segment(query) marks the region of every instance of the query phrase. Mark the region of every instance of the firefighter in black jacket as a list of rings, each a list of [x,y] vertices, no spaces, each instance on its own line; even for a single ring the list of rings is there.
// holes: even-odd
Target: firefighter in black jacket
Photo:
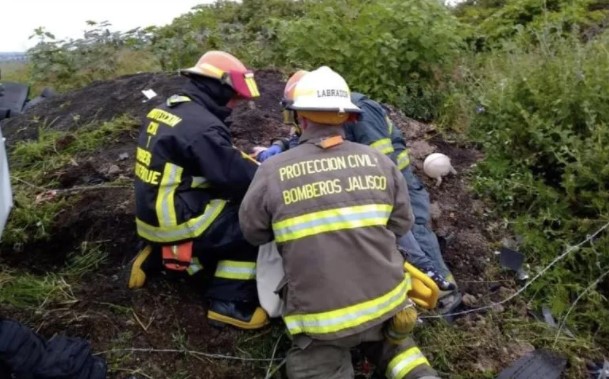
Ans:
[[[204,54],[194,67],[181,70],[181,74],[190,79],[181,92],[168,98],[166,102],[148,112],[140,133],[136,154],[135,170],[136,220],[138,234],[147,244],[133,260],[129,280],[130,289],[143,286],[147,271],[154,267],[191,274],[213,272],[213,277],[206,293],[210,306],[207,316],[212,324],[228,324],[245,329],[258,329],[268,323],[268,317],[258,302],[255,280],[257,249],[244,239],[238,221],[239,206],[259,164],[233,146],[229,129],[225,121],[238,101],[256,98],[259,94],[253,74],[235,56],[219,51],[211,51]]]

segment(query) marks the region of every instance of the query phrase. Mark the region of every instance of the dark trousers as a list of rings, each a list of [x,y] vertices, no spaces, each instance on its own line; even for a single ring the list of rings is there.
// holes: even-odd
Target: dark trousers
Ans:
[[[206,292],[207,298],[230,301],[237,301],[258,302],[255,274],[258,247],[249,244],[244,237],[239,225],[238,214],[239,204],[228,203],[222,212],[201,237],[193,241],[193,254],[199,261],[204,275],[210,279],[210,284]]]
[[[186,273],[165,269],[166,273],[173,277],[185,278],[201,289],[206,298],[226,301],[243,302],[258,302],[255,274],[258,247],[249,244],[244,237],[239,225],[238,214],[239,204],[228,202],[220,214],[202,235],[193,241],[193,259]],[[147,267],[153,269],[164,269],[161,262],[161,245],[155,245],[153,250],[152,261]]]

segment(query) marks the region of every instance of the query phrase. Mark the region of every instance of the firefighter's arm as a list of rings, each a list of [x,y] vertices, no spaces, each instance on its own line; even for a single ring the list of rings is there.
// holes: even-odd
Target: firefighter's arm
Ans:
[[[230,139],[230,136],[218,127],[211,127],[191,143],[189,147],[189,152],[202,174],[213,187],[222,191],[231,197],[240,198],[244,195],[258,167],[257,162],[233,146]]]
[[[407,184],[403,176],[395,164],[391,164],[391,168],[394,186],[393,197],[394,195],[393,209],[388,222],[387,227],[399,237],[407,233],[411,228],[414,222],[414,216],[410,205],[410,201]]]
[[[392,155],[394,151],[391,140],[390,127],[383,113],[368,104],[364,103],[362,107],[363,111],[361,119],[350,126],[355,140],[354,142],[365,144],[370,146],[393,159]]]
[[[252,182],[241,203],[239,211],[239,220],[241,229],[247,241],[256,246],[272,241],[274,237],[272,232],[271,217],[268,208],[266,198],[268,191],[267,185],[268,181],[266,177],[265,167],[261,166],[256,173]]]

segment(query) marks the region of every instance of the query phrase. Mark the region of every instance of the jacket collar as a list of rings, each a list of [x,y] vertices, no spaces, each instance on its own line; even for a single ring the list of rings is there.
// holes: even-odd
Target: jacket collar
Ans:
[[[337,136],[345,137],[344,127],[340,126],[315,126],[309,127],[303,131],[298,144],[307,143],[317,143],[323,139],[330,137]]]
[[[231,115],[233,109],[223,106],[219,105],[202,87],[196,86],[193,82],[188,82],[185,86],[184,91],[184,95],[188,96],[192,100],[206,108],[223,122],[226,123],[226,119]]]

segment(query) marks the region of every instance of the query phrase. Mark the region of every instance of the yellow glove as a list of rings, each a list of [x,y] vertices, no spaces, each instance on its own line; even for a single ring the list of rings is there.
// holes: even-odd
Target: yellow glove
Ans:
[[[408,293],[408,297],[414,301],[418,305],[426,309],[432,309],[436,307],[440,292],[439,288],[435,282],[421,271],[407,262],[404,262],[404,268],[405,272],[409,273],[411,277],[412,283],[411,289]]]
[[[397,313],[388,323],[384,331],[385,336],[388,341],[393,344],[399,344],[411,334],[416,324],[417,316],[417,312],[413,304],[410,300],[407,306]]]

